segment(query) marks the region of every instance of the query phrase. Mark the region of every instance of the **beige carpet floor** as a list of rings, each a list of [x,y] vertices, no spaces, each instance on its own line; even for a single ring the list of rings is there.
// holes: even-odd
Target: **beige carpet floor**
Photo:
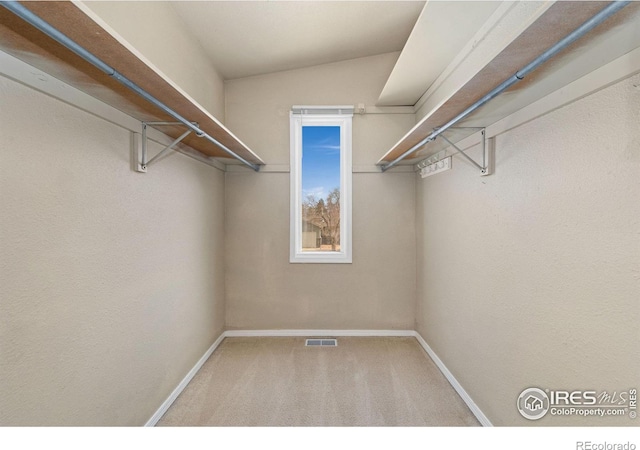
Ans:
[[[305,338],[291,337],[226,338],[159,422],[158,426],[479,426],[477,420],[415,339],[411,337],[338,337],[338,347],[304,347]]]

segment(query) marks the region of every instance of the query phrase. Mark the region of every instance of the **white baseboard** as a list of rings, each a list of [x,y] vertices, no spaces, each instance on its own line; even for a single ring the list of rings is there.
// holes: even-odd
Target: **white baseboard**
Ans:
[[[225,337],[331,337],[340,336],[347,337],[351,336],[358,337],[406,337],[415,336],[415,331],[411,330],[326,330],[283,329],[279,330],[229,330],[224,333]]]
[[[154,427],[157,423],[189,383],[192,379],[223,340],[225,336],[224,331],[218,338],[198,361],[195,365],[182,380],[169,396],[147,422],[144,426],[147,427]]]
[[[418,341],[452,386],[460,396],[481,424],[486,427],[491,427],[493,426],[489,419],[484,414],[444,364],[419,333],[416,330],[413,335]]]
[[[348,337],[415,337],[419,343],[463,400],[475,416],[483,426],[493,426],[489,420],[482,412],[444,364],[417,331],[411,330],[294,330],[229,330],[222,333],[219,337],[205,353],[153,415],[146,423],[144,427],[154,427],[158,422],[215,350],[226,337],[323,337],[328,336],[335,337],[339,336]]]

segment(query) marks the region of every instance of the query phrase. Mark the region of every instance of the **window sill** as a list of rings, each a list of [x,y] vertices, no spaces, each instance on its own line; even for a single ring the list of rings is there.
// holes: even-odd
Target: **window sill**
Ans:
[[[305,252],[291,255],[289,263],[308,263],[315,264],[313,263],[322,264],[351,264],[352,260],[351,255],[343,252],[328,253],[326,252]]]

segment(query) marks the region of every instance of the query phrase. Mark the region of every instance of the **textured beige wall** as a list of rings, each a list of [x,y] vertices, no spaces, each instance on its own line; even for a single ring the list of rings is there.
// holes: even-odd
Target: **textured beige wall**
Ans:
[[[134,47],[162,72],[220,121],[224,122],[224,86],[223,81],[198,41],[190,34],[188,29],[174,11],[169,1],[88,1],[83,3],[88,7]]]
[[[624,391],[639,385],[640,213],[640,76],[636,76],[496,137],[496,174],[484,178],[460,158],[455,158],[452,171],[418,181],[417,200],[418,258],[417,329],[494,425],[638,425],[627,417],[613,418],[545,417],[534,423],[522,418],[516,409],[516,399],[523,389],[531,386],[551,389]]]
[[[226,326],[231,329],[413,329],[415,302],[415,181],[412,173],[353,173],[353,264],[289,264],[289,173],[254,173],[243,171],[226,173]],[[226,82],[227,124],[270,165],[289,165],[289,111],[293,104],[362,104],[373,105],[395,61],[397,53]],[[414,115],[356,115],[353,120],[353,165],[373,166],[377,160],[414,122]]]
[[[223,222],[224,180],[223,172],[175,153],[150,168],[146,175],[130,171],[130,132],[0,76],[0,313],[0,425],[143,425],[221,333],[224,327]],[[158,145],[151,145],[151,152],[159,151]]]

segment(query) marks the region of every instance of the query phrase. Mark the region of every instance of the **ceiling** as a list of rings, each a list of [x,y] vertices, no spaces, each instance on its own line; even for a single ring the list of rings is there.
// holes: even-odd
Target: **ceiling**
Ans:
[[[393,52],[401,52],[377,102],[377,106],[414,106],[436,79],[491,18],[504,2],[499,0],[487,1],[377,1],[272,1],[171,1],[172,7],[203,47],[216,68],[226,80],[265,74]]]
[[[402,50],[424,6],[424,1],[174,1],[172,6],[204,48],[216,68],[226,80],[306,67]]]

